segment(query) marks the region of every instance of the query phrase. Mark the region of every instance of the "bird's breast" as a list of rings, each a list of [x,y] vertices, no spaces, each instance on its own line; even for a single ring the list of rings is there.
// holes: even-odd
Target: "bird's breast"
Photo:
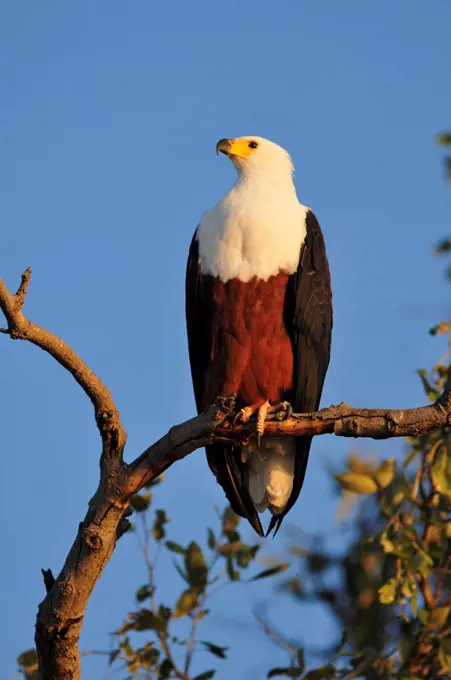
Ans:
[[[199,255],[201,271],[205,274],[210,274],[219,278],[225,282],[234,278],[246,282],[254,278],[265,280],[281,271],[291,274],[295,272],[298,266],[300,250],[306,234],[306,220],[307,208],[291,197],[285,201],[273,201],[269,200],[251,201],[242,196],[227,197],[203,217],[198,228]]]

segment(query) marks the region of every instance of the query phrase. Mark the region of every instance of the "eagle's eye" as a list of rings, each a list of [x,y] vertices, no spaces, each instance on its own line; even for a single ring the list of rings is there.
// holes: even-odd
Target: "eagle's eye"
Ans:
[[[255,141],[250,141],[248,145],[248,147],[252,149],[256,149],[258,147],[258,143]]]

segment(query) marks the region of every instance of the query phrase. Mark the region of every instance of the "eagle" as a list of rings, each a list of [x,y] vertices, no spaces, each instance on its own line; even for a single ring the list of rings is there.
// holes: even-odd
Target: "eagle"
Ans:
[[[186,316],[189,356],[197,412],[205,411],[217,397],[232,398],[237,408],[236,422],[245,422],[256,416],[256,434],[247,442],[214,443],[206,447],[207,461],[235,513],[246,519],[260,536],[265,536],[259,515],[268,509],[272,515],[266,536],[272,531],[276,534],[284,518],[297,500],[304,480],[312,437],[264,437],[265,417],[271,413],[278,413],[278,417],[290,417],[293,408],[296,412],[312,412],[318,409],[330,356],[333,317],[330,273],[322,231],[312,210],[299,202],[293,179],[293,164],[288,152],[273,142],[257,136],[246,136],[233,139],[220,139],[215,151],[229,157],[238,172],[236,183],[215,207],[203,214],[191,242],[186,269]]]

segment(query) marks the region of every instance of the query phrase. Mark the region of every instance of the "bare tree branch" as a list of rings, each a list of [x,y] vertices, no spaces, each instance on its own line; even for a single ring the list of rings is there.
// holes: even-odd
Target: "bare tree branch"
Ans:
[[[126,439],[126,434],[121,425],[119,413],[115,405],[111,394],[104,384],[71,348],[61,339],[52,333],[31,322],[21,312],[31,276],[31,267],[24,272],[18,291],[15,295],[11,294],[0,278],[0,305],[9,326],[3,332],[9,334],[12,339],[21,339],[33,343],[48,353],[70,373],[79,384],[90,399],[94,406],[96,419],[102,438],[109,432],[109,436],[114,437],[123,449]]]
[[[73,350],[57,336],[31,322],[23,315],[22,310],[31,275],[31,268],[24,272],[18,291],[12,295],[0,278],[0,307],[7,321],[7,328],[0,331],[15,339],[27,340],[47,352],[69,371],[91,400],[102,441],[101,470],[98,488],[90,502],[86,516],[79,526],[77,535],[60,574],[54,579],[50,570],[43,572],[47,594],[39,607],[36,625],[36,643],[41,677],[47,680],[78,680],[80,676],[80,658],[78,642],[84,614],[90,595],[113,551],[117,540],[127,529],[130,497],[175,462],[212,441],[246,440],[255,432],[255,422],[233,428],[232,401],[220,398],[207,411],[184,423],[176,426],[128,465],[122,459],[126,438],[119,414],[109,390]],[[393,437],[416,436],[437,429],[451,426],[451,374],[443,393],[433,405],[413,409],[392,410],[353,409],[344,403],[309,414],[294,414],[286,421],[274,419],[267,422],[265,436],[288,435],[295,436],[333,433],[339,436],[384,438]]]

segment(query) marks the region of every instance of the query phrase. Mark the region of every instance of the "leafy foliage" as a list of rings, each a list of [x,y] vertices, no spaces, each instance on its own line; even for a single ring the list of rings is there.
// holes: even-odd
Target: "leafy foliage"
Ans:
[[[438,135],[437,140],[440,145],[446,147],[451,147],[451,132],[445,132]],[[445,169],[448,179],[451,179],[451,157],[448,153],[445,157]]]
[[[249,545],[243,542],[239,529],[240,518],[228,507],[219,517],[220,527],[216,532],[211,528],[207,529],[205,547],[193,541],[183,545],[167,537],[170,520],[163,509],[155,509],[153,518],[149,521],[149,514],[152,510],[152,493],[147,489],[134,497],[134,507],[137,512],[138,526],[134,527],[147,566],[148,582],[141,585],[136,592],[136,608],[130,612],[123,623],[114,634],[116,642],[115,647],[109,658],[111,664],[124,667],[130,678],[142,676],[163,679],[177,678],[191,680],[191,663],[195,651],[203,649],[218,659],[227,659],[228,646],[197,638],[198,629],[210,613],[205,604],[214,590],[244,579],[245,572],[258,555],[260,544]],[[181,578],[182,589],[171,604],[159,602],[156,572],[159,557],[163,551],[172,556],[173,566]],[[277,564],[248,577],[248,581],[270,577],[280,573],[287,568],[288,564]],[[207,680],[215,675],[213,668],[198,675],[192,680]],[[141,644],[140,633],[146,633],[146,643]],[[182,638],[178,636],[180,625],[186,635]]]

